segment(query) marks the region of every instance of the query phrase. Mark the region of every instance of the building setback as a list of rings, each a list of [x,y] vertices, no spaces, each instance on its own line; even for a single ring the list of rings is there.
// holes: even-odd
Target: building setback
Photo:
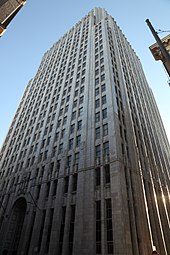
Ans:
[[[170,177],[169,173],[170,165],[169,145],[153,94],[147,83],[140,61],[124,35],[112,17],[103,8],[95,8],[72,28],[45,53],[35,77],[28,83],[9,130],[1,151],[0,176],[0,254],[32,255],[36,254],[65,255],[90,255],[99,254],[106,255],[110,254],[119,255],[150,255],[155,248],[162,255],[170,255]]]

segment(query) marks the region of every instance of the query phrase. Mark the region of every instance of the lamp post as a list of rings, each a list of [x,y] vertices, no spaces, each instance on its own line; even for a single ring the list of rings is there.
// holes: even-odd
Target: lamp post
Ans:
[[[170,77],[170,55],[162,42],[157,33],[154,29],[152,25],[149,20],[150,19],[146,19],[146,22],[150,29],[158,45],[164,60],[163,62],[166,69]]]

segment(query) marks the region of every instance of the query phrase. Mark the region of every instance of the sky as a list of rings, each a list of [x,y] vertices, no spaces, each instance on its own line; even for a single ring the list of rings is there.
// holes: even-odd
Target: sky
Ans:
[[[155,61],[148,47],[154,43],[155,41],[145,21],[148,18],[156,30],[160,29],[164,31],[170,31],[170,0],[121,0],[117,1],[113,0],[67,0],[63,1],[55,0],[28,0],[25,5],[12,21],[9,25],[6,32],[0,39],[0,131],[0,146],[3,144],[14,115],[25,88],[29,80],[35,75],[43,55],[56,41],[90,11],[95,7],[104,7],[110,15],[114,18],[120,27],[141,61],[148,83],[154,94],[163,122],[169,140],[170,142],[170,87],[168,84],[168,77],[160,61]],[[162,33],[158,36],[163,37],[169,33]]]

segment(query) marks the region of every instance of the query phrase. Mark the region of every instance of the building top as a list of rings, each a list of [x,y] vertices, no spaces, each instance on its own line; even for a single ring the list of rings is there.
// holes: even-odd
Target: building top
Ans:
[[[164,59],[161,52],[159,47],[157,43],[154,44],[149,47],[149,48],[151,51],[156,61],[157,60],[161,60],[163,61]],[[170,34],[165,37],[160,40],[163,42],[163,43],[165,47],[169,54],[170,54]]]
[[[26,0],[0,0],[0,36],[2,36],[6,29],[8,25],[18,12],[26,2]]]

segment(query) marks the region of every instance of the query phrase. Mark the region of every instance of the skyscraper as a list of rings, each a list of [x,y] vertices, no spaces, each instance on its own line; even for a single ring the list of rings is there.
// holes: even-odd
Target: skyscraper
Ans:
[[[35,77],[28,83],[9,130],[1,151],[0,176],[0,254],[18,254],[31,255],[35,254],[80,255],[108,254],[123,255],[150,255],[155,248],[162,255],[170,255],[170,193],[170,177],[169,173],[170,165],[169,145],[159,113],[151,90],[148,85],[139,59],[113,18],[104,9],[95,8],[72,28],[45,53]]]

